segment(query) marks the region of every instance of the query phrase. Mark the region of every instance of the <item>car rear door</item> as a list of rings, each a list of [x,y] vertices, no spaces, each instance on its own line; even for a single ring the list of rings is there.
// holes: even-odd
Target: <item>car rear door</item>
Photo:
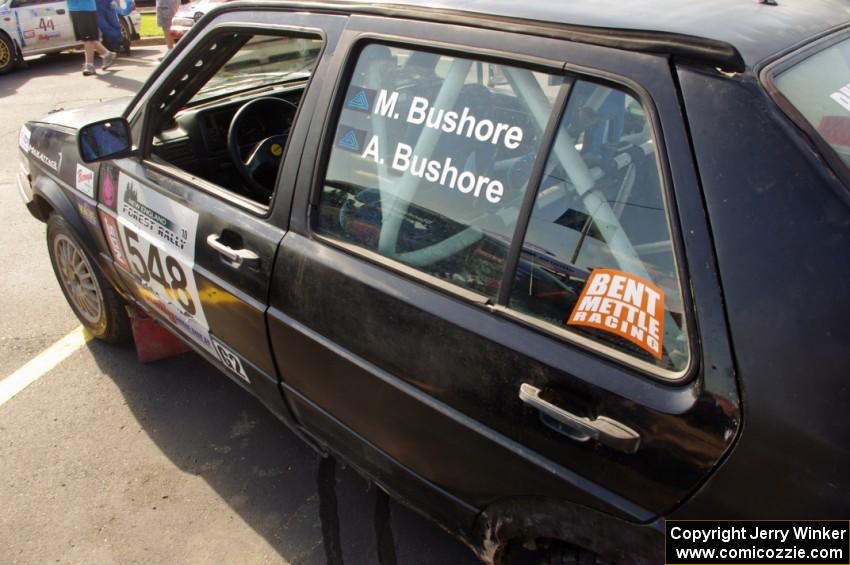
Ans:
[[[267,337],[265,319],[271,273],[279,241],[285,232],[292,183],[314,107],[310,97],[323,88],[323,54],[335,41],[342,19],[263,12],[230,12],[206,27],[204,35],[182,52],[137,107],[165,109],[184,84],[187,70],[208,59],[211,65],[220,64],[211,53],[229,49],[227,42],[240,37],[270,37],[285,43],[291,34],[320,38],[324,42],[290,131],[271,205],[259,202],[239,192],[241,184],[223,186],[208,179],[230,179],[225,175],[209,176],[230,167],[226,143],[227,123],[218,119],[221,112],[231,116],[242,104],[258,96],[250,88],[234,102],[217,102],[215,85],[211,85],[213,102],[200,105],[210,111],[190,112],[191,118],[169,121],[164,131],[156,116],[137,113],[133,122],[143,131],[140,142],[144,158],[123,159],[101,167],[98,211],[118,271],[153,315],[195,345],[196,349],[223,368],[235,382],[253,391],[278,417],[287,418]],[[274,79],[274,73],[265,73],[265,78]],[[277,158],[284,148],[278,144]],[[201,161],[201,168],[189,168]]]
[[[522,499],[558,501],[556,508],[592,508],[630,520],[644,521],[670,510],[696,488],[731,445],[740,424],[738,398],[708,233],[675,86],[666,58],[501,31],[484,20],[473,29],[458,25],[352,17],[341,52],[348,52],[323,130],[315,124],[301,165],[314,173],[299,177],[291,229],[282,242],[271,288],[270,333],[283,384],[301,421],[328,443],[396,486],[402,469],[434,489],[402,493],[432,508],[434,492],[467,505],[468,513]],[[579,310],[579,303],[598,308],[593,295],[607,281],[649,296],[666,296],[662,314],[636,309],[630,327],[625,305],[611,330]],[[566,238],[572,251],[559,255],[546,245]],[[652,187],[643,201],[636,200],[637,187]],[[576,154],[584,164],[581,172],[570,164]],[[549,201],[564,203],[552,217]]]

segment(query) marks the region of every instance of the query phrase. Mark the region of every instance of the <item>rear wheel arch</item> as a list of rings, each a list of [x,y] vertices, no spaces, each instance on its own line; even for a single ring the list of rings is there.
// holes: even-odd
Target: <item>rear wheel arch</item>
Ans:
[[[582,555],[586,558],[594,557],[588,563],[623,563],[647,565],[663,562],[663,532],[651,524],[645,525],[626,521],[602,512],[564,500],[529,496],[502,499],[487,506],[476,519],[472,539],[477,540],[478,546],[475,550],[481,561],[509,565],[511,550],[520,547],[538,547],[543,551],[564,553],[563,547],[572,547],[574,552],[569,555]]]

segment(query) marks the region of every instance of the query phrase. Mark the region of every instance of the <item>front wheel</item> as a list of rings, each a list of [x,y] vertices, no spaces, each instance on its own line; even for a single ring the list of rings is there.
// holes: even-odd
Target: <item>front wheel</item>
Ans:
[[[47,236],[48,250],[54,272],[65,297],[78,319],[93,336],[105,342],[116,343],[127,341],[130,336],[130,328],[124,302],[102,275],[86,252],[69,225],[62,217],[53,214],[47,222]]]

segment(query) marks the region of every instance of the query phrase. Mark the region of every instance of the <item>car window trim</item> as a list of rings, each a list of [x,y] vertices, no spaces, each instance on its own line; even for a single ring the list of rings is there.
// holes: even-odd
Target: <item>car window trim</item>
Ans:
[[[764,66],[758,75],[759,79],[769,96],[782,112],[804,134],[804,138],[814,147],[816,151],[826,162],[830,169],[842,182],[846,188],[850,188],[850,166],[842,160],[834,149],[799,110],[781,91],[775,84],[775,78],[797,64],[824,50],[845,40],[850,40],[850,27],[845,26],[840,29],[807,44],[794,51],[786,54]],[[846,199],[849,195],[845,192],[841,196]]]
[[[229,204],[239,208],[261,219],[268,220],[273,214],[280,187],[281,175],[284,168],[282,161],[276,177],[272,197],[268,204],[262,204],[218,184],[196,177],[172,164],[153,160],[152,150],[153,136],[153,111],[144,114],[139,146],[140,162],[180,181],[189,183],[190,188],[199,189]],[[250,32],[256,35],[279,36],[283,37],[288,33],[321,39],[322,46],[316,60],[316,65],[306,83],[302,99],[308,95],[314,77],[326,54],[328,41],[326,30],[316,27],[288,25],[273,25],[261,26],[257,23],[245,22],[223,22],[219,25],[212,26],[199,45],[207,44],[222,35],[232,31]],[[169,78],[178,76],[191,67],[186,65],[192,61],[188,60],[183,61],[170,72]],[[148,97],[145,106],[149,104],[156,94],[171,87],[167,79],[157,86],[154,93]],[[291,134],[300,118],[303,105],[299,104],[290,129]],[[283,155],[288,155],[292,136],[288,135]]]
[[[475,306],[485,305],[488,309],[556,340],[588,350],[604,359],[612,360],[662,384],[680,387],[688,384],[697,373],[698,340],[693,299],[688,291],[686,265],[667,154],[658,112],[648,91],[632,79],[604,70],[551,59],[505,53],[496,49],[472,47],[414,36],[404,37],[380,33],[361,32],[344,55],[328,109],[311,183],[306,230],[310,237],[344,250],[422,283],[458,297]],[[688,362],[682,370],[674,371],[659,367],[602,343],[592,342],[580,334],[562,329],[552,323],[536,319],[511,309],[485,296],[452,284],[373,251],[354,246],[316,231],[319,205],[332,149],[334,133],[339,122],[344,96],[363,48],[374,43],[416,50],[421,50],[528,68],[574,81],[584,77],[596,84],[609,84],[633,96],[646,112],[656,150],[655,160],[659,175],[660,186],[682,302],[688,346]],[[541,144],[540,151],[548,160],[555,139],[554,135],[547,146]],[[526,188],[535,195],[527,212],[530,219],[542,175],[537,186]],[[515,261],[514,272],[509,275],[512,283],[520,258],[509,254],[505,261]],[[568,95],[560,108],[553,107],[552,113],[565,114]],[[526,193],[520,212],[520,218],[526,211]],[[508,251],[514,253],[514,239]],[[567,96],[573,89],[567,88]],[[521,244],[515,251],[521,252]]]
[[[536,156],[528,179],[517,219],[504,265],[504,270],[498,293],[496,304],[507,308],[513,288],[521,254],[527,231],[537,198],[539,194],[539,188],[545,173],[545,169],[553,147],[576,80],[574,75],[561,76],[564,81],[558,91],[546,126],[541,136],[540,150]]]

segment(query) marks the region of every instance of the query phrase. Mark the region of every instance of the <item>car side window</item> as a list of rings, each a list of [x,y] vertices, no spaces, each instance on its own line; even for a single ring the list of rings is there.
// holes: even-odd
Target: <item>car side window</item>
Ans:
[[[571,83],[565,111],[546,141],[544,135],[563,81],[554,75],[510,65],[495,64],[464,57],[373,44],[363,48],[342,100],[320,198],[317,232],[383,256],[483,296],[524,320],[574,342],[674,379],[668,372],[681,374],[688,368],[689,346],[683,302],[653,130],[643,105],[623,88],[578,78]],[[516,247],[516,273],[505,274],[516,236],[524,239]],[[536,159],[545,159],[542,175],[532,176]],[[514,278],[510,289],[501,289],[504,280]],[[534,191],[534,199],[523,198],[528,189]]]
[[[10,8],[17,8],[38,5],[56,3],[60,0],[12,0],[10,4]]]
[[[645,110],[637,99],[619,88],[578,79],[573,86],[560,127],[552,146],[530,218],[508,307],[668,371],[682,371],[687,368],[689,350],[683,302],[653,134]]]
[[[561,80],[552,75],[516,66],[497,64],[460,56],[373,44],[362,49],[342,100],[321,196],[317,232],[380,254],[442,280],[494,299],[504,274],[505,261],[536,155],[541,151],[542,138]]]
[[[172,75],[175,80],[161,88],[153,104],[155,109],[151,134],[150,155],[153,162],[170,166],[265,207],[271,200],[290,131],[301,99],[320,56],[324,41],[320,37],[301,34],[264,34],[241,30],[220,32],[193,51],[191,57]]]

